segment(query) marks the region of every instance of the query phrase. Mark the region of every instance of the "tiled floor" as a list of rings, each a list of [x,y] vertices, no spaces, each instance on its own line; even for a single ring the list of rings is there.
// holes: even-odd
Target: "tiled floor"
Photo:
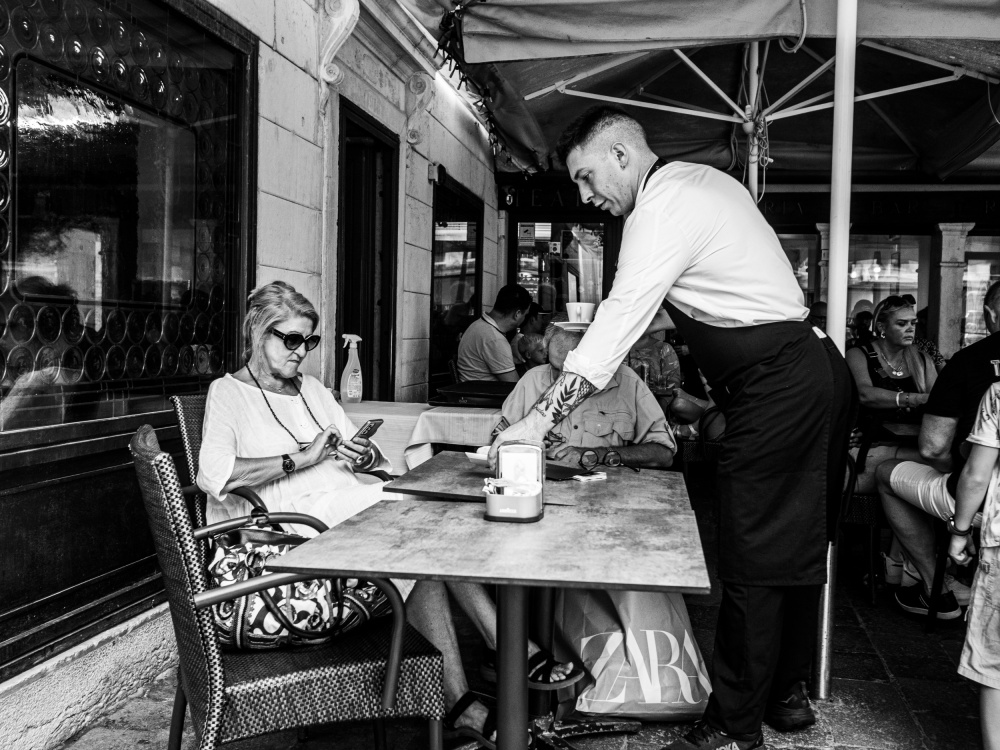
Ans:
[[[818,724],[807,731],[784,736],[767,730],[766,741],[771,748],[793,750],[845,750],[849,748],[963,750],[981,748],[976,686],[957,675],[956,667],[965,631],[961,620],[942,624],[934,634],[925,634],[922,621],[893,607],[891,591],[883,590],[876,606],[867,601],[861,582],[860,550],[848,534],[842,543],[835,616],[832,698],[817,704]],[[64,746],[64,750],[128,750],[166,747],[174,683],[172,676],[152,684],[148,692],[80,734]],[[374,747],[369,724],[356,724],[313,729],[305,739],[292,731],[230,746],[247,750],[360,750]],[[677,724],[646,724],[637,735],[572,740],[580,750],[657,750],[688,726]],[[717,595],[687,598],[693,626],[706,659],[710,660],[717,608]],[[691,483],[692,498],[701,523],[710,568],[714,565],[713,516],[708,485],[694,477]],[[389,746],[406,750],[427,747],[424,726],[419,722],[400,722],[389,725]],[[459,621],[460,637],[470,665],[475,663],[478,639],[468,621]],[[476,690],[490,687],[470,672],[470,682]],[[190,728],[183,750],[197,747]]]

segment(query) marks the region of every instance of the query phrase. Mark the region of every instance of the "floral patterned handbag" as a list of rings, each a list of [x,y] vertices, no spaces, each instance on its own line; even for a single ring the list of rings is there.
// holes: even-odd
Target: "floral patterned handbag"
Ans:
[[[354,579],[318,579],[287,584],[215,605],[213,611],[221,644],[228,648],[258,650],[288,646],[320,644],[391,611],[391,605],[385,595],[372,584]],[[209,577],[214,586],[222,587],[262,575],[272,557],[280,556],[306,541],[306,537],[265,528],[242,527],[213,537],[210,548]]]

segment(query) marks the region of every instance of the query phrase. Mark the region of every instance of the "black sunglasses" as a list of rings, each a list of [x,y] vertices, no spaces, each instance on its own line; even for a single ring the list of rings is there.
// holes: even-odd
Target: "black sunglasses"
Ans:
[[[304,344],[307,352],[313,350],[319,345],[321,338],[319,335],[312,335],[305,337],[298,333],[284,333],[272,327],[271,333],[283,341],[285,348],[291,351],[295,351]]]

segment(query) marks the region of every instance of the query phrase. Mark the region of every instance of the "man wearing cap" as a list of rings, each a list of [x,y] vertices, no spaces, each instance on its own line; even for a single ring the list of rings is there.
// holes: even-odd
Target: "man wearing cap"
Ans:
[[[560,375],[524,418],[497,436],[491,453],[506,440],[539,439],[605,385],[663,303],[713,390],[727,423],[717,474],[720,520],[719,574],[722,592],[712,674],[713,693],[701,723],[668,746],[672,750],[746,750],[763,746],[762,721],[780,730],[802,729],[816,720],[805,690],[812,658],[819,591],[826,578],[826,555],[844,475],[852,381],[841,354],[824,332],[809,325],[800,288],[779,242],[745,189],[732,178],[707,166],[660,160],[649,148],[641,125],[621,109],[597,106],[569,125],[557,148],[584,201],[626,219],[615,282],[578,348],[568,355]]]

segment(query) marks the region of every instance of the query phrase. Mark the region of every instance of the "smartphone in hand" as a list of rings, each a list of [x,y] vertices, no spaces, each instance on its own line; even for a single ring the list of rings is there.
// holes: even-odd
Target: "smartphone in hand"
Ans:
[[[383,419],[373,419],[365,422],[352,439],[353,442],[360,438],[370,439],[377,431],[383,423]]]

